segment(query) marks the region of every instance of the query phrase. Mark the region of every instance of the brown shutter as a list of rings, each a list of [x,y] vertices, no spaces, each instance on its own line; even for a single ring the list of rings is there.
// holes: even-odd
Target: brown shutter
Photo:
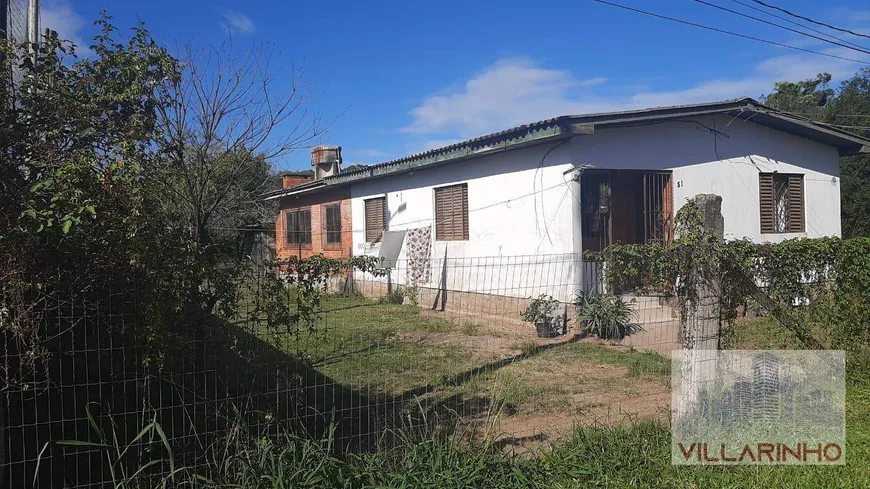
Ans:
[[[384,197],[365,200],[365,233],[367,242],[379,242],[386,227],[386,212],[385,199]]]
[[[307,244],[312,244],[311,213],[310,207],[299,211],[299,215],[300,223],[299,227],[300,235],[300,243]]]
[[[469,240],[468,215],[468,197],[467,184],[461,184],[447,187],[435,188],[436,240]]]
[[[805,232],[804,190],[804,186],[803,175],[788,175],[788,232]]]
[[[760,230],[762,234],[775,232],[774,213],[774,201],[773,178],[773,174],[765,173],[759,173],[759,186],[760,196],[759,200],[760,208]]]
[[[460,185],[459,197],[461,205],[461,230],[462,234],[460,239],[465,240],[469,240],[469,221],[468,214],[469,216],[468,201],[468,189],[467,184]]]

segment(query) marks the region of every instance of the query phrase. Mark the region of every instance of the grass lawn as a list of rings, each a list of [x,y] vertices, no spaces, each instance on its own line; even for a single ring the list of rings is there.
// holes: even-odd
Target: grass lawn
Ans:
[[[670,434],[666,425],[654,422],[602,427],[577,428],[567,437],[542,450],[534,456],[506,453],[496,444],[479,443],[470,445],[448,437],[430,436],[422,438],[411,436],[387,450],[357,454],[333,454],[323,445],[306,440],[279,443],[274,446],[257,445],[258,452],[251,458],[259,465],[252,467],[246,458],[237,466],[221,468],[232,475],[233,487],[289,487],[404,488],[494,488],[502,489],[563,488],[742,489],[746,488],[841,489],[870,488],[870,376],[855,376],[850,377],[847,400],[847,449],[845,465],[824,467],[796,466],[764,467],[688,467],[671,465],[669,452]]]
[[[324,311],[317,327],[280,338],[281,348],[297,358],[303,358],[324,375],[344,385],[405,399],[413,392],[418,401],[451,417],[458,415],[461,424],[472,426],[473,436],[530,436],[546,432],[551,439],[563,435],[574,422],[591,424],[618,415],[636,419],[665,418],[670,398],[668,387],[671,361],[655,353],[617,349],[568,337],[555,340],[537,340],[530,324],[526,336],[512,337],[494,334],[470,317],[450,319],[426,312],[413,305],[381,304],[369,299],[326,296],[323,302]],[[559,434],[552,430],[558,424]]]
[[[687,467],[671,465],[668,417],[648,416],[656,400],[669,400],[670,360],[657,354],[614,348],[588,342],[564,342],[553,347],[532,338],[519,341],[480,334],[482,329],[422,314],[415,306],[377,304],[369,300],[329,297],[325,302],[326,315],[316,329],[285,340],[286,351],[307,359],[319,370],[339,382],[396,395],[421,386],[432,386],[424,396],[457,397],[469,400],[483,397],[504,408],[500,417],[503,433],[528,429],[527,434],[543,433],[551,423],[574,420],[579,414],[595,415],[621,404],[639,415],[617,423],[585,423],[535,444],[518,455],[504,449],[503,437],[472,441],[434,435],[408,438],[405,443],[372,453],[333,455],[293,445],[269,452],[281,454],[268,470],[285,465],[291,474],[286,487],[379,487],[606,488],[640,487],[659,488],[870,488],[870,372],[850,372],[847,387],[847,442],[844,466],[818,467]],[[745,349],[787,349],[796,347],[796,339],[777,324],[763,317],[739,322],[734,326],[729,347]],[[257,487],[264,473],[254,473]]]

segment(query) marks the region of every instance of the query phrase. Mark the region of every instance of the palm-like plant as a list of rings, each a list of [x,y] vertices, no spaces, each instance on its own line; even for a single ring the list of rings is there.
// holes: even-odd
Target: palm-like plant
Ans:
[[[635,312],[631,305],[620,297],[609,296],[595,293],[584,293],[579,296],[575,302],[577,314],[576,318],[577,322],[582,323],[582,330],[588,334],[595,335],[602,339],[622,339],[631,332]]]

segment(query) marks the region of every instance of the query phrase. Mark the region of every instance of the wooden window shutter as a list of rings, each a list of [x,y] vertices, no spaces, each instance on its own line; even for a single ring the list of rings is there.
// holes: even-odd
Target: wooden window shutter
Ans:
[[[330,203],[322,206],[323,223],[324,243],[329,244],[341,244],[341,207],[339,203]]]
[[[804,182],[803,175],[788,175],[788,232],[805,232],[804,188]]]
[[[461,184],[447,187],[435,188],[435,197],[436,240],[469,240],[468,211],[468,193],[467,184]]]
[[[290,244],[310,244],[312,235],[311,230],[311,212],[309,208],[293,209],[285,211],[285,222],[286,242]]]
[[[775,233],[774,197],[773,174],[767,173],[761,173],[759,176],[759,187],[760,195],[759,199],[760,209],[760,230],[762,234],[771,233]]]
[[[365,200],[365,229],[366,241],[372,243],[380,241],[384,231],[386,230],[386,211],[385,198],[382,197]]]

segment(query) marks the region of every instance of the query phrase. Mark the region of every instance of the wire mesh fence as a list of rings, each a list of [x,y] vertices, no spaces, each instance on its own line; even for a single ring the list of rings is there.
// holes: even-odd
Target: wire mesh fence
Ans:
[[[571,254],[396,260],[384,276],[353,270],[323,280],[316,320],[274,324],[264,311],[263,295],[274,295],[275,278],[288,274],[281,266],[261,265],[248,268],[238,283],[238,307],[229,315],[195,312],[166,328],[134,285],[118,290],[96,287],[99,293],[74,292],[40,295],[36,284],[29,284],[29,309],[8,308],[11,286],[4,289],[3,321],[8,325],[25,323],[23,315],[33,311],[32,332],[39,341],[25,341],[29,333],[3,328],[3,456],[0,462],[6,487],[98,487],[132,475],[142,465],[171,455],[174,466],[196,467],[209,462],[210,449],[230,443],[241,429],[264,437],[287,429],[318,438],[330,431],[341,450],[375,450],[385,445],[397,429],[436,429],[449,431],[465,439],[489,438],[507,447],[533,446],[560,438],[573,426],[632,419],[668,419],[670,350],[679,348],[679,320],[664,296],[626,296],[626,327],[609,334],[593,328],[603,312],[577,299],[578,292],[601,290],[596,267]],[[278,293],[288,311],[300,307],[300,293],[289,285]],[[171,469],[163,461],[149,470],[165,473]],[[142,433],[155,420],[161,430]],[[127,448],[124,457],[106,447]]]

